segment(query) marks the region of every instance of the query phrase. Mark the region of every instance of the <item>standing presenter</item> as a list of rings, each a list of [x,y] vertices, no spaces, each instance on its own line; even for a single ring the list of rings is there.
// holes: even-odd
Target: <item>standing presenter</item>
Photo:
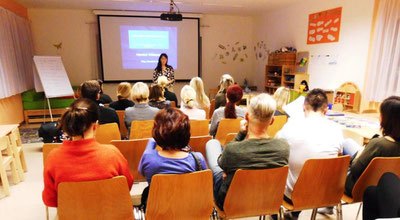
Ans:
[[[174,72],[173,66],[168,65],[168,58],[167,54],[163,53],[159,56],[157,67],[154,69],[153,76],[153,83],[157,83],[157,81],[158,77],[162,76],[166,76],[168,80],[168,87],[174,86],[173,85],[175,81]]]

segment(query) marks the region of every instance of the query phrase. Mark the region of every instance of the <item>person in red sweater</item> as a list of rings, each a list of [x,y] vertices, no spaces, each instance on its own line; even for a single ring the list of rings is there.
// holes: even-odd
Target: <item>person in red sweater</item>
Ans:
[[[44,189],[42,194],[43,202],[50,207],[57,207],[57,192],[58,184],[62,182],[74,182],[95,180],[108,179],[113,177],[122,175],[126,177],[128,184],[130,190],[135,180],[130,172],[127,161],[117,148],[111,145],[103,145],[98,143],[95,138],[96,130],[98,126],[98,120],[99,114],[97,104],[91,100],[82,98],[74,101],[63,115],[61,121],[62,130],[70,137],[70,140],[65,140],[60,147],[51,151],[48,156],[44,168]]]

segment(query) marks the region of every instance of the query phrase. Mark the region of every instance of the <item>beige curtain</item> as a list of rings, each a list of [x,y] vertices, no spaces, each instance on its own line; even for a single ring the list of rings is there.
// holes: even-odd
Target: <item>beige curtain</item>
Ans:
[[[10,11],[0,7],[0,98],[5,98],[20,93],[29,89],[33,88],[33,46],[29,21],[26,19],[17,15]]]
[[[371,59],[368,67],[365,94],[367,100],[372,101],[379,102],[391,95],[400,95],[400,0],[378,0],[380,1],[375,23],[375,27],[373,35],[372,50]]]

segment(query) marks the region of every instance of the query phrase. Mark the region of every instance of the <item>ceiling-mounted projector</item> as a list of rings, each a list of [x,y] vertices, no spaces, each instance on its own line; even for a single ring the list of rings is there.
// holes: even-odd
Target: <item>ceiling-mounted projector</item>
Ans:
[[[175,4],[173,0],[171,0],[170,3],[170,11],[166,13],[162,13],[160,16],[160,19],[166,21],[182,21],[183,17],[179,10],[179,6],[178,8],[176,4]],[[178,10],[178,12],[177,13],[174,9],[174,5]]]

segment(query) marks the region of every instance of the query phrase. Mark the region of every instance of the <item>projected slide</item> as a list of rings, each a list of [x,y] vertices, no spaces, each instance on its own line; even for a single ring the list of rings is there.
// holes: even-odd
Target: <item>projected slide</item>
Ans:
[[[123,69],[153,69],[157,66],[158,58],[161,53],[166,53],[168,56],[168,64],[172,66],[176,69],[178,68],[177,59],[177,27],[167,27],[145,26],[120,26],[121,43],[122,63]]]

